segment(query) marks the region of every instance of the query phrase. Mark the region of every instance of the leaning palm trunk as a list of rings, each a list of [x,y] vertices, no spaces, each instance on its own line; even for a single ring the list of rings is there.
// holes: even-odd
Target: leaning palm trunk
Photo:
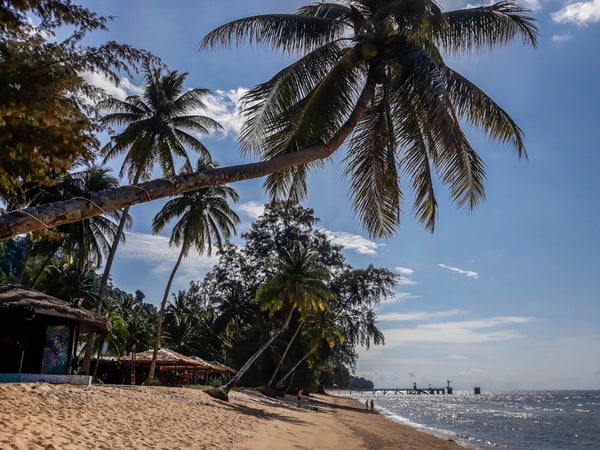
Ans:
[[[58,249],[50,253],[49,251],[49,253],[40,266],[36,274],[29,285],[34,290],[36,285],[44,271],[44,270],[48,265],[52,259],[55,255]]]
[[[278,381],[277,385],[279,386],[283,385],[283,384],[288,377],[296,370],[299,365],[318,349],[318,346],[314,346],[298,361],[297,361],[295,365]]]
[[[205,392],[213,397],[223,400],[228,401],[228,393],[240,380],[247,371],[262,354],[277,338],[280,334],[286,330],[291,319],[292,314],[290,313],[286,319],[285,323],[279,328],[273,331],[270,337],[246,362],[237,372],[231,380],[223,386],[213,389],[205,391]]]
[[[167,285],[164,292],[159,311],[156,328],[153,354],[148,374],[147,383],[152,382],[155,375],[155,370],[158,353],[162,336],[162,326],[168,297],[174,277],[183,258],[185,251],[185,246],[182,246],[179,256],[169,278]]]
[[[270,389],[272,387],[276,377],[292,345],[295,341],[298,334],[303,326],[304,322],[301,321],[298,326],[293,336],[289,341],[283,354],[280,359],[278,364],[273,373],[267,385]]]
[[[10,212],[0,215],[0,240],[4,240],[19,234],[52,227],[62,224],[75,222],[107,212],[129,207],[134,204],[146,202],[208,187],[227,184],[232,182],[258,178],[296,166],[328,158],[339,148],[353,131],[366,110],[375,90],[376,80],[374,76],[369,76],[352,112],[342,127],[325,143],[307,147],[301,150],[259,162],[220,168],[183,175],[162,178],[139,184],[104,190],[98,193],[90,193],[88,199],[80,197]]]

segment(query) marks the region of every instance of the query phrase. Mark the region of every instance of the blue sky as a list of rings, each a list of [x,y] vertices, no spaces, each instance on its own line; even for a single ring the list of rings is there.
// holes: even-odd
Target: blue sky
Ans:
[[[445,190],[439,190],[440,212],[435,233],[430,235],[411,215],[410,194],[405,204],[402,226],[392,239],[371,241],[353,216],[347,194],[347,185],[335,158],[310,177],[309,197],[302,205],[313,208],[322,228],[344,247],[347,260],[356,267],[374,265],[388,268],[402,276],[395,297],[378,308],[379,325],[386,337],[386,345],[361,351],[356,374],[373,380],[377,387],[407,387],[413,384],[443,386],[448,378],[457,389],[506,390],[564,388],[600,388],[600,281],[597,273],[600,242],[597,231],[600,153],[600,104],[598,44],[600,40],[600,0],[578,2],[531,0],[520,3],[533,9],[541,32],[537,49],[517,45],[447,60],[448,64],[479,85],[513,116],[525,133],[529,160],[518,160],[511,149],[490,142],[479,132],[470,132],[468,136],[485,161],[487,170],[487,200],[469,215],[453,207]],[[108,33],[96,33],[92,39],[112,39],[154,52],[172,69],[189,73],[186,86],[212,89],[208,113],[227,127],[226,132],[203,139],[221,166],[250,161],[241,157],[235,142],[239,125],[234,102],[244,90],[270,77],[286,63],[285,58],[268,50],[245,47],[198,53],[197,45],[206,32],[228,21],[249,15],[293,11],[305,2],[293,0],[224,0],[220,2],[121,0],[83,2],[101,14],[115,16]],[[158,304],[178,250],[168,248],[168,235],[151,236],[150,221],[163,203],[157,202],[133,207],[134,224],[118,253],[112,276],[115,284],[128,292],[141,289],[152,303]],[[237,209],[244,222],[238,230],[244,232],[266,202],[260,179],[233,184],[242,199]],[[199,280],[216,260],[191,254],[178,272],[173,289],[185,289],[190,280]],[[114,95],[139,94],[140,78],[124,79],[120,87],[106,86]],[[467,1],[440,1],[445,9],[467,7]]]

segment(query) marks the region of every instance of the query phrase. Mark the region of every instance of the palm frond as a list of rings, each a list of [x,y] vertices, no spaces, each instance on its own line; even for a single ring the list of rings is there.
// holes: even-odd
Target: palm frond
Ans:
[[[347,166],[344,174],[350,177],[350,188],[354,209],[364,227],[371,236],[380,237],[390,236],[398,228],[400,217],[400,204],[402,195],[400,189],[395,157],[396,145],[390,114],[390,105],[384,88],[379,88],[372,104],[366,111],[358,125],[348,145],[348,153],[345,159]]]
[[[480,89],[464,77],[451,69],[446,67],[442,72],[447,88],[447,92],[456,108],[458,114],[473,124],[481,128],[493,139],[503,143],[509,143],[516,151],[519,157],[527,157],[522,135],[522,131],[508,114]]]
[[[362,67],[357,68],[349,65],[342,61],[330,70],[311,91],[307,96],[281,113],[277,122],[270,123],[267,129],[268,135],[264,143],[263,158],[268,159],[309,146],[326,142],[335,134],[347,119],[352,111],[361,86],[365,79],[365,74]]]
[[[472,208],[485,197],[483,183],[486,174],[481,159],[470,145],[461,128],[450,98],[447,94],[441,68],[420,48],[409,43],[404,54],[393,67],[395,103],[403,107],[408,107],[411,112],[427,129],[426,139],[428,156],[442,180],[449,187],[452,197],[459,207]],[[427,207],[423,204],[417,207],[423,217],[429,217],[428,222],[433,226],[432,220],[434,210],[427,212]],[[410,103],[405,102],[410,98]]]
[[[260,152],[264,147],[266,138],[271,131],[281,126],[281,115],[308,95],[315,87],[322,78],[327,76],[328,72],[339,63],[344,51],[337,43],[331,43],[309,53],[278,73],[268,81],[258,85],[246,93],[241,100],[241,105],[243,113],[246,118],[241,131],[239,141],[242,151],[247,152]]]
[[[233,21],[219,27],[212,31],[203,38],[199,45],[199,50],[221,46],[239,46],[247,40],[251,44],[262,44],[287,53],[301,53],[309,51],[343,36],[344,24],[338,21],[328,18],[294,14],[273,14],[253,16]]]
[[[526,15],[530,10],[521,7],[512,1],[502,1],[492,5],[445,12],[444,15],[448,24],[447,28],[435,36],[436,41],[446,50],[455,53],[463,53],[473,49],[490,48],[510,43],[520,37],[524,44],[535,46],[537,41],[538,31],[534,18]]]
[[[422,122],[414,116],[414,109],[410,107],[403,107],[402,121],[397,128],[398,138],[402,149],[403,149],[399,164],[408,175],[411,181],[412,188],[415,196],[413,210],[416,217],[429,231],[433,232],[435,228],[435,221],[437,217],[437,202],[435,196],[434,184],[430,160],[429,149],[435,145],[428,131],[422,126]]]

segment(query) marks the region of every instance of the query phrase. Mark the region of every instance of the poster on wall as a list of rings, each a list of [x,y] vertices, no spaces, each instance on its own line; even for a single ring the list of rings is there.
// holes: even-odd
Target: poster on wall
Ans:
[[[46,374],[67,374],[69,359],[71,337],[72,327],[67,325],[49,325],[47,327],[45,344],[43,354],[41,373]]]

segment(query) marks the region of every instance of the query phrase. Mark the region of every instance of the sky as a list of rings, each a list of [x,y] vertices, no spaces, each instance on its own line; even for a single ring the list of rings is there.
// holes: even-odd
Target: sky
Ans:
[[[600,178],[597,173],[600,162],[600,57],[600,0],[578,2],[531,0],[520,2],[533,10],[541,34],[535,49],[520,44],[446,59],[447,64],[477,84],[511,114],[525,134],[528,160],[518,159],[511,149],[489,141],[480,132],[468,130],[468,137],[487,164],[486,201],[469,213],[456,209],[443,186],[438,191],[440,210],[435,233],[428,232],[411,215],[411,199],[408,187],[400,229],[390,240],[371,240],[353,215],[338,155],[310,177],[309,194],[302,206],[313,208],[323,230],[343,248],[348,262],[358,269],[371,264],[391,270],[401,277],[393,297],[375,309],[387,344],[360,350],[356,374],[374,381],[376,387],[445,386],[448,379],[458,391],[480,386],[483,391],[538,389],[600,389],[600,283],[598,275],[600,244],[598,235]],[[203,1],[91,0],[82,3],[100,14],[114,16],[107,32],[91,34],[90,41],[114,40],[148,50],[161,57],[170,69],[188,73],[186,88],[209,88],[212,92],[205,113],[224,124],[224,132],[201,138],[221,166],[252,161],[240,155],[236,140],[241,121],[235,103],[245,90],[268,79],[290,61],[274,51],[246,46],[198,52],[198,43],[208,31],[231,20],[264,13],[291,13],[307,2],[292,0],[241,0]],[[164,203],[156,202],[132,207],[133,225],[118,252],[112,273],[113,284],[127,292],[144,291],[146,300],[158,305],[179,250],[168,248],[168,228],[163,235],[152,236],[150,221]],[[237,232],[245,232],[267,201],[260,179],[232,184],[242,198],[235,208],[243,220]],[[191,280],[200,280],[217,259],[190,254],[177,273],[173,290],[186,289]],[[100,79],[94,80],[116,96],[140,94],[141,78],[134,75],[115,87]],[[459,0],[439,1],[445,10],[477,5]]]

